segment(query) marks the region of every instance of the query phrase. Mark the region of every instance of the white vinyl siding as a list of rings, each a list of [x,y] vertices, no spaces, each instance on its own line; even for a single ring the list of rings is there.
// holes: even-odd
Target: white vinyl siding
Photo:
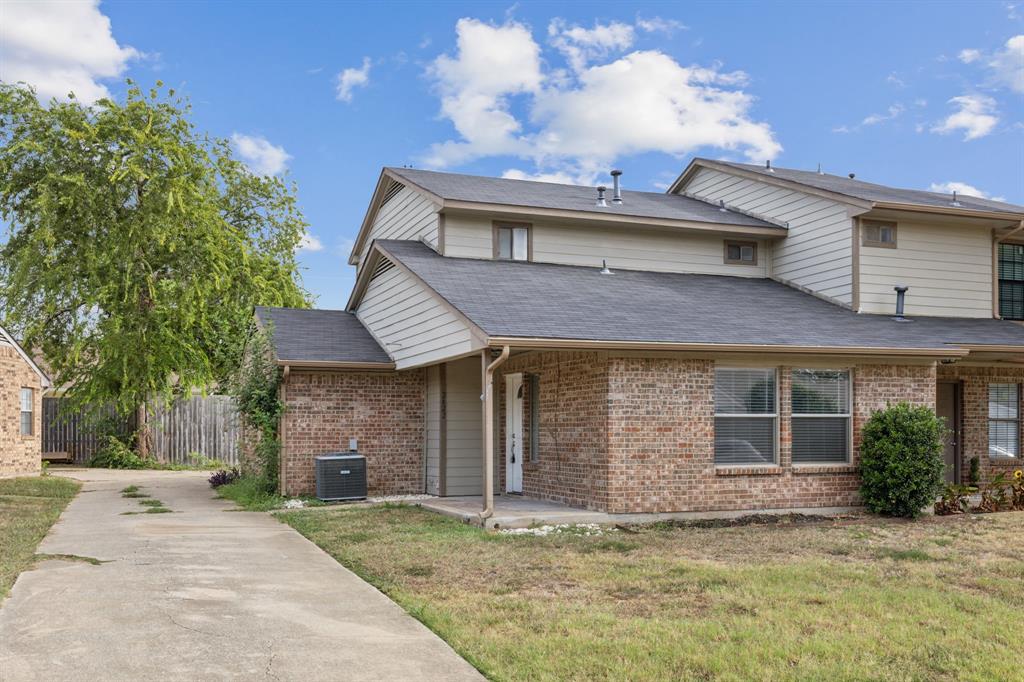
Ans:
[[[907,315],[991,318],[993,306],[992,239],[990,230],[971,227],[898,221],[897,248],[860,247],[860,264],[861,312],[892,315],[895,311],[896,297],[893,287],[899,284],[908,286],[905,311]]]
[[[360,261],[364,258],[373,240],[384,239],[424,241],[436,250],[438,239],[438,205],[431,201],[416,190],[406,186],[379,209],[365,241]]]
[[[482,344],[473,337],[469,326],[446,307],[438,298],[416,279],[398,267],[392,267],[372,279],[356,311],[357,317],[395,361],[397,370],[435,363],[450,357],[456,357],[481,348]]]
[[[481,361],[479,357],[470,357],[448,363],[446,369],[446,419],[447,423],[446,444],[446,495],[481,495],[482,477],[482,446]]]
[[[435,365],[426,368],[426,403],[425,407],[426,429],[426,475],[425,492],[437,496],[440,492],[440,469],[442,398],[441,366]]]
[[[730,265],[724,263],[724,245],[728,235],[700,234],[632,226],[618,228],[573,226],[542,222],[532,222],[533,262],[538,262],[597,267],[605,260],[611,269],[619,269],[758,277],[766,277],[766,258],[760,257],[757,265]],[[492,222],[489,218],[446,215],[445,227],[445,256],[489,259],[493,257]],[[759,250],[764,250],[764,241],[759,242]]]
[[[770,273],[774,276],[849,305],[853,299],[852,252],[852,221],[843,203],[702,167],[694,175],[684,189],[686,194],[716,203],[722,200],[729,206],[778,221],[789,224],[789,235],[772,245]]]

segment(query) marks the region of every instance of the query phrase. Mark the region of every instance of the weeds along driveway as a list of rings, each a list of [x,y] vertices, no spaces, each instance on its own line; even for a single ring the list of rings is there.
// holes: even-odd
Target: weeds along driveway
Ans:
[[[208,680],[231,679],[320,680],[479,680],[479,674],[427,628],[290,528],[266,514],[228,511],[233,505],[214,498],[203,473],[85,470],[66,473],[86,484],[36,551],[69,558],[45,561],[21,574],[0,610],[0,680]],[[147,511],[141,500],[160,500],[172,513],[124,513]],[[121,490],[132,484],[148,497],[123,497]]]

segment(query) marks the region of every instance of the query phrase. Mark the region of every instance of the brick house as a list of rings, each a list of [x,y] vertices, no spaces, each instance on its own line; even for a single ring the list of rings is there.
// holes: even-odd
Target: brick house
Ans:
[[[16,476],[37,475],[41,468],[41,428],[42,394],[50,385],[50,381],[37,365],[6,330],[0,327],[0,478]]]
[[[350,257],[358,276],[345,311],[258,308],[257,319],[272,323],[277,360],[285,368],[282,487],[289,495],[313,490],[313,456],[343,449],[352,437],[367,458],[371,493],[479,496],[485,509],[493,494],[522,495],[604,512],[693,512],[857,506],[859,437],[872,411],[902,400],[931,407],[948,421],[947,481],[965,481],[973,457],[986,477],[1021,464],[1021,386],[1024,380],[1024,207],[970,197],[897,189],[821,173],[694,159],[666,194],[624,191],[597,188],[390,168],[383,170]]]

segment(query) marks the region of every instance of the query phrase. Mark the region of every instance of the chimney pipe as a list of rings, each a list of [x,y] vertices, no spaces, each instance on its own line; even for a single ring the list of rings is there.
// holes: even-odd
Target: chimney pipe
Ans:
[[[909,288],[905,285],[898,285],[893,288],[897,294],[896,313],[895,320],[899,322],[906,322],[910,321],[904,316],[905,304],[905,295]]]
[[[598,197],[596,204],[597,207],[606,207],[608,206],[607,202],[605,198],[605,193],[607,188],[604,186],[597,187]]]
[[[616,169],[611,171],[610,174],[613,179],[613,196],[612,203],[620,206],[623,202],[621,197],[620,184],[620,177],[624,171]]]

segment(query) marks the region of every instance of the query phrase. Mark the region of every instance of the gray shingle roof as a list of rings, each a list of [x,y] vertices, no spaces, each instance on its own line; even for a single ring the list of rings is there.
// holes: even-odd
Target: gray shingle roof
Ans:
[[[770,171],[764,166],[731,162],[716,161],[716,163],[755,172],[765,176],[774,177],[816,188],[872,202],[888,202],[940,207],[951,207],[952,195],[918,190],[893,188],[843,176],[827,174],[819,174],[815,171],[808,171],[775,167]],[[963,209],[974,210],[1024,213],[1023,206],[958,194],[957,199]]]
[[[390,363],[391,359],[353,314],[345,311],[331,310],[301,309],[258,306],[255,312],[262,325],[272,324],[272,340],[278,360],[297,362]]]
[[[857,314],[771,280],[723,276],[645,272],[619,270],[613,275],[601,275],[597,268],[442,257],[418,242],[384,240],[377,243],[491,336],[586,339],[612,341],[855,347],[941,348],[945,343],[1024,345],[1024,328],[1014,323],[989,319],[917,318],[911,323],[899,323],[886,316]]]
[[[611,189],[606,195],[610,205],[606,208],[596,208],[597,191],[594,187],[509,179],[400,168],[387,168],[393,173],[444,199],[451,200],[539,208],[584,211],[602,215],[668,219],[754,227],[779,227],[774,224],[733,211],[723,212],[716,206],[702,201],[681,196],[654,192],[622,191],[623,205],[611,205]]]

